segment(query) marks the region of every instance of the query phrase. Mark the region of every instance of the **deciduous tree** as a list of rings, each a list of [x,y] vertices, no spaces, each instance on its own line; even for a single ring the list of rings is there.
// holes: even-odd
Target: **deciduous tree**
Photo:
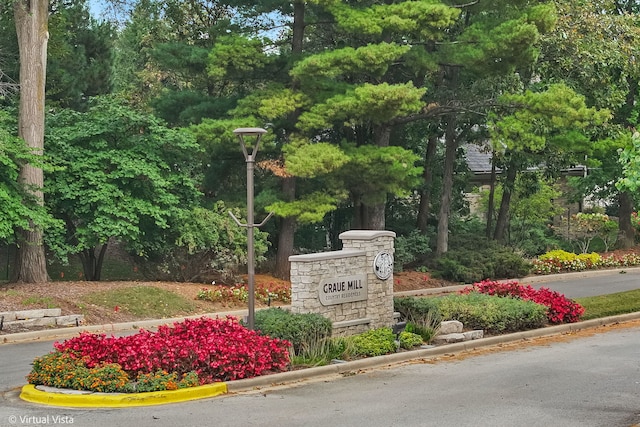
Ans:
[[[110,239],[117,239],[134,253],[143,255],[153,248],[176,243],[162,239],[165,231],[180,212],[190,210],[198,201],[199,193],[196,188],[191,160],[200,150],[192,135],[185,130],[167,128],[162,121],[148,114],[137,111],[121,101],[110,97],[94,99],[87,113],[62,110],[49,117],[48,153],[58,170],[47,178],[47,201],[55,216],[64,221],[67,233],[58,240],[52,239],[51,246],[63,257],[67,254],[77,254],[82,262],[86,280],[99,280],[103,259]]]

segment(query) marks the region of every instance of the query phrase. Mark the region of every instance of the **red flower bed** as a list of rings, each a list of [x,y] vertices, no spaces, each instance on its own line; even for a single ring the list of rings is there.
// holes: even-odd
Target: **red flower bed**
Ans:
[[[481,293],[503,297],[512,297],[532,301],[547,307],[547,315],[549,322],[553,324],[578,322],[584,313],[584,307],[577,303],[567,298],[562,294],[544,287],[537,290],[529,285],[524,285],[520,284],[516,281],[500,282],[488,280],[484,280],[463,289],[461,293],[479,292]]]
[[[160,326],[156,333],[143,330],[134,335],[122,337],[108,337],[104,334],[83,333],[76,337],[53,345],[61,352],[68,351],[86,360],[86,365],[90,368],[103,363],[118,363],[131,377],[135,377],[140,373],[148,374],[162,370],[168,372],[175,372],[180,375],[193,371],[197,373],[201,384],[247,378],[285,370],[289,364],[288,341],[263,336],[254,331],[247,329],[232,318],[220,319],[201,318],[177,323],[172,326]]]

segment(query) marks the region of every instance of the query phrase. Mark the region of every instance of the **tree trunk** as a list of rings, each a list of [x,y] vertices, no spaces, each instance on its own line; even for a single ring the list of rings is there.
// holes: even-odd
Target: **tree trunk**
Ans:
[[[455,170],[455,162],[457,154],[458,140],[456,133],[457,123],[455,114],[446,115],[445,144],[445,157],[443,173],[443,184],[440,209],[438,220],[436,242],[436,257],[443,256],[448,250],[449,224],[450,218],[453,187],[453,177]],[[455,93],[457,89],[460,66],[456,65],[448,64],[442,66],[442,72],[443,84],[446,84],[451,92],[451,96],[455,98]]]
[[[276,254],[276,262],[274,274],[277,277],[284,280],[289,280],[290,276],[290,267],[289,256],[293,254],[294,242],[294,236],[296,228],[296,219],[292,217],[281,218],[278,239],[278,246]],[[295,200],[296,182],[296,177],[284,177],[282,183],[282,192],[286,201],[291,201]]]
[[[504,243],[508,224],[509,211],[511,198],[515,185],[517,173],[517,168],[510,162],[507,166],[507,172],[505,180],[503,184],[503,193],[500,207],[497,220],[496,221],[496,228],[494,234],[494,240]]]
[[[495,196],[496,172],[495,155],[495,151],[493,151],[491,163],[490,188],[488,203],[487,215],[486,234],[487,239],[490,239],[493,231],[493,218],[495,206],[494,198]]]
[[[441,203],[439,214],[437,230],[436,254],[437,258],[448,251],[449,224],[453,187],[453,179],[458,143],[455,133],[456,129],[456,122],[454,114],[447,117],[447,124],[445,134],[445,159],[443,175],[443,185]]]
[[[100,281],[102,267],[108,244],[104,243],[102,246],[96,258],[96,248],[92,248],[86,249],[78,254],[83,267],[84,276],[86,281]]]
[[[386,199],[386,195],[384,196],[385,200],[379,203],[372,205],[364,205],[363,209],[362,228],[370,230],[384,230],[386,221],[385,217]],[[376,146],[381,147],[388,147],[390,142],[391,126],[387,125],[374,126],[374,137]]]
[[[365,229],[372,230],[385,230],[385,213],[386,205],[383,203],[370,206],[365,206],[365,212],[366,224]]]
[[[44,148],[45,86],[46,74],[48,32],[48,0],[19,0],[14,3],[14,15],[19,48],[20,68],[19,136],[24,139],[28,146],[33,148],[35,153],[42,155]],[[28,283],[44,282],[48,280],[42,230],[31,224],[31,230],[17,230],[18,246],[17,257],[13,280]],[[42,169],[31,165],[24,165],[20,170],[19,179],[37,199],[40,203],[44,203],[42,190],[44,178]]]
[[[303,51],[303,45],[305,25],[305,1],[296,1],[293,3],[294,9],[293,11],[294,15],[293,23],[292,40],[292,53],[295,55],[300,55]]]
[[[288,217],[280,220],[274,275],[279,278],[285,280],[289,280],[290,276],[290,266],[289,257],[293,254],[294,244],[294,237],[297,224],[296,218]],[[305,1],[295,1],[293,4],[294,8],[291,47],[293,55],[301,55],[303,51],[303,46],[305,26]],[[286,176],[282,178],[281,188],[284,198],[287,202],[295,200],[296,186],[296,178],[292,176]],[[294,124],[301,113],[299,111],[295,111],[291,119]],[[291,86],[296,89],[296,84],[294,81]]]
[[[437,136],[434,135],[429,138],[426,150],[424,162],[423,185],[420,194],[420,202],[416,226],[423,234],[427,232],[428,221],[430,213],[431,203],[431,198],[433,183],[433,161],[435,157],[438,139]]]
[[[617,247],[621,249],[627,249],[633,247],[635,243],[635,231],[631,222],[631,215],[633,211],[633,200],[631,196],[628,192],[620,192],[618,197],[619,201],[619,235],[617,243]]]

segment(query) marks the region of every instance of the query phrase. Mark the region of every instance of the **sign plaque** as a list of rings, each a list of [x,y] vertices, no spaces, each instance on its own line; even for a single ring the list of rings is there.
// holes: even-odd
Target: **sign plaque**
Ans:
[[[366,274],[358,274],[354,275],[328,278],[322,280],[318,290],[320,303],[325,306],[365,300],[368,299],[368,287]]]

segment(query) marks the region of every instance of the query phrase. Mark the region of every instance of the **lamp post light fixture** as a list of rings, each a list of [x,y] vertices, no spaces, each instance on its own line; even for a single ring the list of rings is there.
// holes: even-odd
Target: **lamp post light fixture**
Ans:
[[[247,167],[247,224],[242,224],[230,211],[229,213],[234,220],[239,226],[247,228],[247,264],[248,286],[248,316],[247,320],[248,328],[252,330],[255,328],[255,268],[254,227],[261,227],[272,216],[272,212],[259,224],[254,224],[254,169],[256,156],[259,149],[259,145],[262,137],[267,131],[261,128],[237,128],[233,132],[238,137],[245,159]],[[245,137],[255,137],[255,143],[252,148],[245,141]]]

